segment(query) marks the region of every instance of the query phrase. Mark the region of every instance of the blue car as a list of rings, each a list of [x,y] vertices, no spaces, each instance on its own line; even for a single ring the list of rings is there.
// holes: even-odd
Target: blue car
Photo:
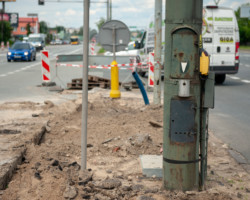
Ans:
[[[9,50],[7,54],[7,61],[10,62],[11,62],[12,59],[14,61],[19,60],[23,60],[27,61],[36,60],[36,50],[30,43],[22,42],[17,42],[13,44],[11,48],[9,48]]]

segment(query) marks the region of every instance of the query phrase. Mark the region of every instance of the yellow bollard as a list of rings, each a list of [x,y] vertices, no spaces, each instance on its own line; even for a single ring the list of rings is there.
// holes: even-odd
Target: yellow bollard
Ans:
[[[118,63],[114,60],[111,64],[111,85],[110,98],[120,98],[121,96],[121,94],[119,90],[119,74]]]

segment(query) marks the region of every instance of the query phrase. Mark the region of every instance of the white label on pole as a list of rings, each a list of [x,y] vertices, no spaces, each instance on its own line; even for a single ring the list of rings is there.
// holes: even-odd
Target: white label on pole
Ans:
[[[183,74],[185,71],[187,66],[187,62],[181,62],[181,66]]]

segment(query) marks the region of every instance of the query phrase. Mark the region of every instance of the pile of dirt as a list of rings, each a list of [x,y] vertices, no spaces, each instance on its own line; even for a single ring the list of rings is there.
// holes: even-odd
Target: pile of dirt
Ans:
[[[29,118],[30,124],[26,123],[26,131],[22,138],[23,143],[27,149],[23,162],[18,168],[14,176],[6,189],[0,193],[0,199],[7,200],[18,199],[22,200],[33,199],[97,199],[101,200],[116,199],[144,200],[179,199],[226,199],[250,199],[250,186],[249,175],[229,156],[227,147],[210,133],[209,143],[208,178],[205,191],[199,192],[166,191],[162,187],[162,180],[154,177],[146,178],[142,173],[139,160],[139,155],[144,154],[160,155],[163,135],[163,106],[144,106],[142,100],[129,95],[115,100],[108,98],[106,89],[89,94],[88,121],[87,170],[80,171],[81,155],[81,98],[59,105],[54,105],[51,101],[44,104],[30,104],[30,112],[37,115]],[[41,125],[40,121],[46,122],[46,132],[38,145],[30,141],[30,132]],[[12,119],[9,123],[5,121],[3,125],[15,123]],[[28,109],[21,106],[18,110]],[[6,112],[11,108],[5,107]],[[27,118],[22,120],[27,122]]]

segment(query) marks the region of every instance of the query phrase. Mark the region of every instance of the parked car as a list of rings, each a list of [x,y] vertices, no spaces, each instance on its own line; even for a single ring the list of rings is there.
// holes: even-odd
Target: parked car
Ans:
[[[36,49],[32,44],[25,42],[17,42],[13,44],[7,53],[7,61],[10,62],[11,62],[12,59],[14,61],[19,60],[23,60],[27,61],[36,60]]]
[[[55,45],[56,44],[55,40],[52,40],[50,43],[51,45]]]
[[[68,40],[63,40],[62,43],[65,44],[70,44],[70,41]]]
[[[56,44],[61,45],[62,43],[63,42],[59,39],[56,39],[55,42]]]

